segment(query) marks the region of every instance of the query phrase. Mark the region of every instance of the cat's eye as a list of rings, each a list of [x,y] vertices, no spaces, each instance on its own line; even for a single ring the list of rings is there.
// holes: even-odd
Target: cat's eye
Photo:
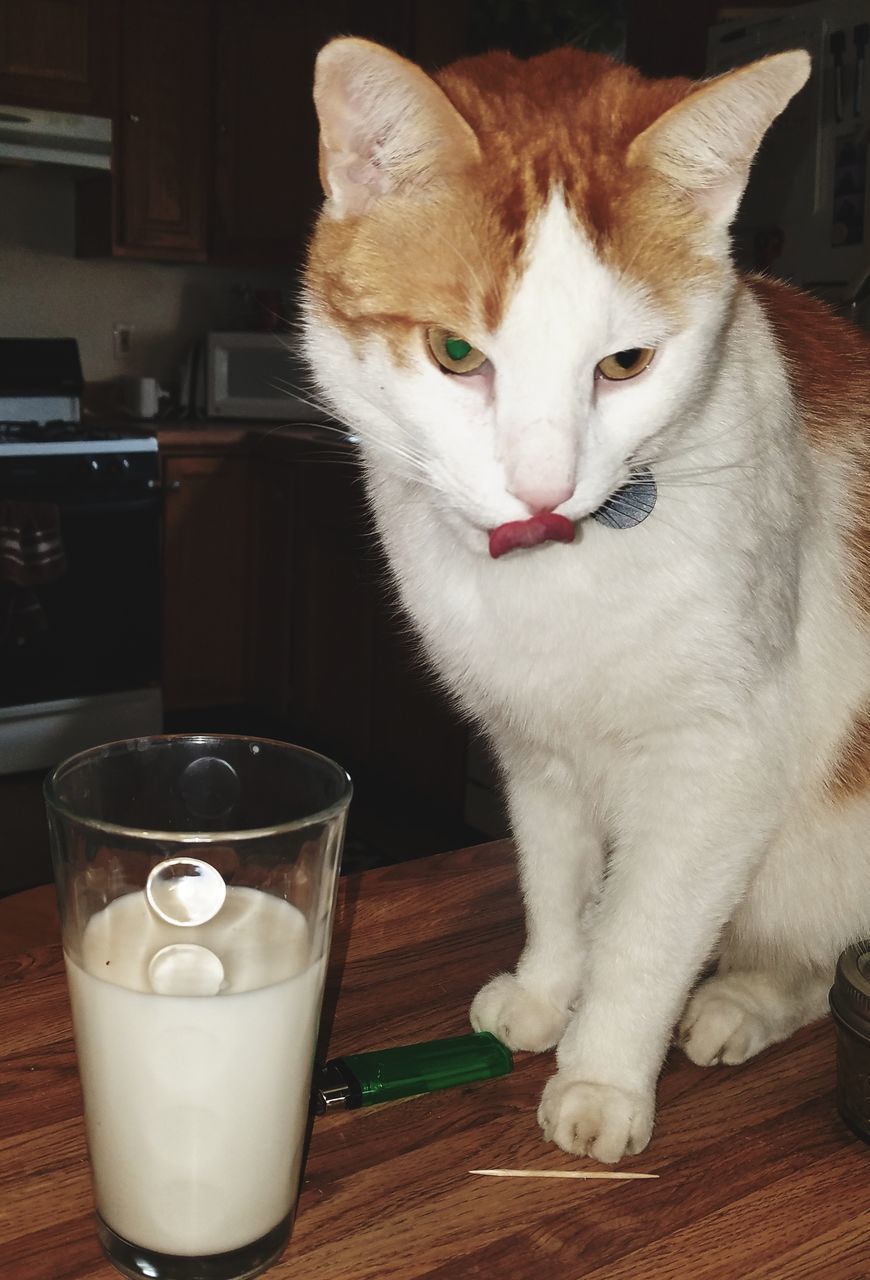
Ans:
[[[487,357],[463,337],[448,329],[435,326],[428,328],[426,336],[429,348],[437,363],[446,371],[457,374],[468,374],[477,371],[486,361]]]
[[[638,347],[623,350],[607,356],[598,363],[597,371],[604,378],[611,381],[619,381],[633,378],[645,370],[650,364],[655,353],[653,348]]]

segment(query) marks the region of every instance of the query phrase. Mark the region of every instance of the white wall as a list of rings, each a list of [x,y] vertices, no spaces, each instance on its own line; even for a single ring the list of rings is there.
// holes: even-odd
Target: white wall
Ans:
[[[75,337],[79,341],[85,380],[92,383],[132,374],[152,374],[166,385],[175,379],[177,367],[192,342],[208,329],[250,328],[251,307],[244,296],[245,289],[281,289],[286,299],[293,295],[292,273],[232,270],[204,265],[164,265],[116,259],[75,259],[74,254],[74,189],[72,176],[60,169],[0,167],[0,337]],[[118,360],[113,352],[113,324],[118,321],[134,325],[131,354]]]

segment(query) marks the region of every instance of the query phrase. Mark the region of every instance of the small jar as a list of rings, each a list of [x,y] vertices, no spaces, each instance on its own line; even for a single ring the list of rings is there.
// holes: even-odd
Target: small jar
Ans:
[[[831,989],[829,1000],[837,1031],[837,1105],[844,1121],[864,1141],[870,1143],[870,939],[847,948],[839,958],[834,984]]]

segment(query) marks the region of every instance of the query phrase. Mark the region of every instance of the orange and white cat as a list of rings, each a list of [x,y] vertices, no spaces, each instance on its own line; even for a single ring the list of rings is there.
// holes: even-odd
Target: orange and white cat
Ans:
[[[315,86],[325,203],[312,240],[305,287],[305,347],[328,406],[358,434],[370,501],[402,601],[441,680],[490,740],[504,773],[527,916],[527,941],[514,973],[496,976],[474,999],[470,1021],[518,1049],[558,1051],[538,1112],[545,1135],[568,1151],[611,1162],[645,1147],[652,1132],[656,1082],[675,1027],[695,1063],[738,1063],[823,1013],[838,951],[870,931],[870,368],[866,337],[787,285],[739,274],[731,259],[729,231],[760,138],[809,75],[805,52],[785,52],[708,82],[652,81],[603,57],[563,49],[525,63],[500,53],[458,63],[433,77],[376,44],[339,38],[319,53]],[[712,956],[717,970],[692,991]]]

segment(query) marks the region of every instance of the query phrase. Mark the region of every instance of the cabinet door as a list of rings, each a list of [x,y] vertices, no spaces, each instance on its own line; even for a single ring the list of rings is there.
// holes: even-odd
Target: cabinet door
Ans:
[[[284,0],[257,0],[251,4],[239,4],[237,0],[218,0],[215,11],[215,151],[214,200],[211,257],[224,262],[261,262],[278,265],[298,259],[319,193],[317,182],[314,113],[311,97],[311,54],[307,34],[307,5],[289,4]]]
[[[297,664],[298,589],[294,581],[294,524],[296,467],[269,457],[254,459],[251,483],[252,503],[251,541],[252,585],[252,640],[248,653],[249,675],[249,698],[255,706],[277,717],[286,716],[295,698],[294,672]]]
[[[118,59],[117,40],[118,0],[0,0],[0,102],[53,110],[108,116],[113,112]]]
[[[416,4],[397,5],[390,0],[320,0],[306,5],[279,0],[217,0],[215,12],[215,169],[211,256],[215,261],[285,264],[299,260],[322,196],[317,169],[317,126],[312,97],[314,59],[319,49],[330,37],[348,32],[382,41],[405,53],[413,52]]]
[[[171,456],[164,460],[164,697],[167,710],[228,705],[242,701],[245,690],[246,631],[248,623],[248,465],[247,457]]]
[[[407,622],[393,603],[388,570],[377,544],[357,464],[309,455],[282,466],[266,456],[257,460],[255,571],[257,575],[256,652],[251,655],[252,695],[257,704],[285,718],[296,737],[340,759],[362,783],[368,797],[394,791],[397,804],[439,815],[445,824],[461,822],[464,803],[465,728],[417,657],[417,647]]]
[[[314,742],[356,768],[373,766],[371,756],[379,566],[374,559],[358,472],[350,463],[300,460],[296,490],[291,624],[294,632],[294,662],[290,689],[291,711]]]
[[[196,261],[206,257],[207,161],[209,150],[209,75],[210,37],[208,0],[124,0],[122,12],[122,97],[117,146],[117,251],[135,256]]]

